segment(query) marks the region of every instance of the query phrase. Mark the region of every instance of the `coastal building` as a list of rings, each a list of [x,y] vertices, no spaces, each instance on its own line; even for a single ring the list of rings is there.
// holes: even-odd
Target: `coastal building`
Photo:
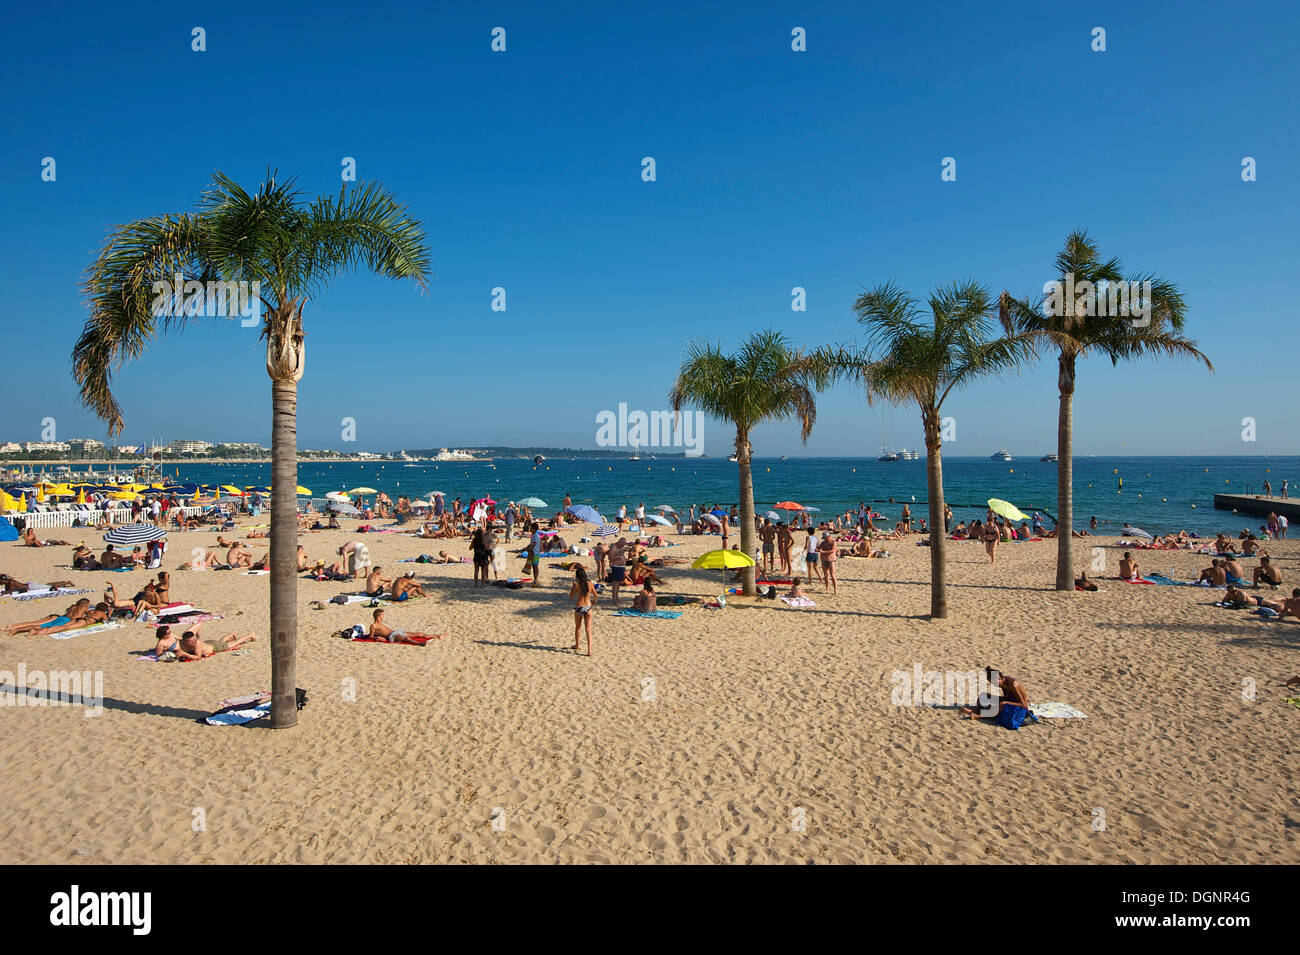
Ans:
[[[29,441],[22,443],[22,451],[27,453],[40,452],[63,453],[69,450],[69,446],[67,442],[48,441]]]
[[[165,448],[161,449],[171,453],[207,453],[214,446],[211,442],[199,440],[174,440],[168,444]]]

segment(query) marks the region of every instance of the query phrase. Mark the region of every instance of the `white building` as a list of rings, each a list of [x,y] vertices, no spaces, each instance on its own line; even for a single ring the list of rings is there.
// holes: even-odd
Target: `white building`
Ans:
[[[27,441],[22,443],[22,450],[27,453],[38,452],[53,452],[60,453],[65,452],[69,449],[68,442]]]
[[[210,450],[213,446],[211,442],[198,440],[174,440],[167,445],[165,450],[172,453],[205,453]]]

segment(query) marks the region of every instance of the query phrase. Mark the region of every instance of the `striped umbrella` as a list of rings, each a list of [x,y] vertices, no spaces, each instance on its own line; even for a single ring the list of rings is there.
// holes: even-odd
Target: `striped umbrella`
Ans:
[[[134,546],[144,544],[166,536],[166,531],[152,524],[137,523],[115,527],[103,535],[104,541],[115,546]]]
[[[606,523],[601,525],[595,530],[591,532],[591,536],[600,537],[612,536],[619,533],[619,529],[616,524]]]

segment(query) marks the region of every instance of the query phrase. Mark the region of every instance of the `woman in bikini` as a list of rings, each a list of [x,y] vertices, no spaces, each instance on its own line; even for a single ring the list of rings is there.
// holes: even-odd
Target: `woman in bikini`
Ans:
[[[982,533],[982,538],[984,542],[987,554],[989,555],[991,564],[995,563],[996,550],[1000,537],[1000,532],[996,525],[990,522],[983,524]]]
[[[163,625],[156,630],[156,642],[153,654],[161,662],[171,662],[176,660],[180,648],[178,638],[172,635],[170,625]]]
[[[591,644],[592,610],[597,599],[597,594],[594,586],[590,581],[584,566],[580,566],[575,569],[574,580],[569,596],[575,600],[574,618],[575,630],[573,651],[580,650],[580,635],[585,627],[587,642],[587,655],[591,656]]]
[[[62,614],[48,614],[35,620],[11,625],[4,630],[10,635],[15,635],[41,629],[47,629],[61,627],[71,623],[77,623],[84,619],[90,610],[90,602],[88,598],[83,598],[67,608]]]

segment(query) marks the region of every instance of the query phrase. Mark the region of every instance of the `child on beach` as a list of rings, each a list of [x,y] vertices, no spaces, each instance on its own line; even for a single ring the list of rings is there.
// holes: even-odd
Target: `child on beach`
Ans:
[[[591,644],[592,612],[597,596],[594,585],[590,582],[584,566],[575,567],[574,580],[569,596],[575,600],[574,619],[574,652],[580,649],[579,641],[580,635],[585,628],[587,643],[587,655],[591,656]]]

